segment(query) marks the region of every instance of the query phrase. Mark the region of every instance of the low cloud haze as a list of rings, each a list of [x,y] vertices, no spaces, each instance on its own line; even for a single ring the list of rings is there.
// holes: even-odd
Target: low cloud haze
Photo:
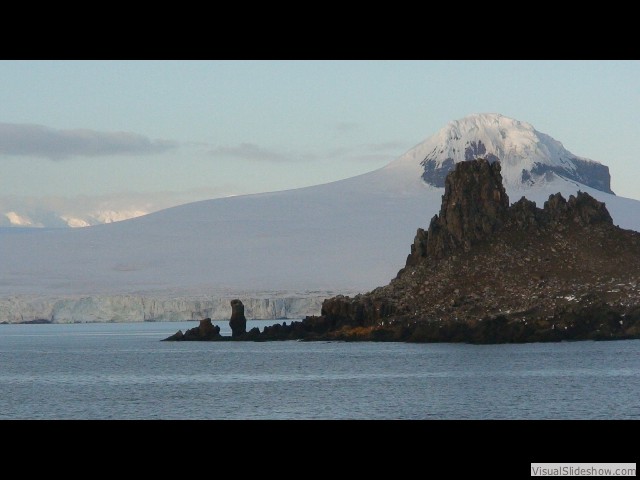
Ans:
[[[265,148],[253,143],[246,142],[235,146],[222,146],[209,150],[209,154],[215,157],[226,158],[272,162],[280,163],[281,162],[290,162],[298,160],[313,160],[317,157],[312,154],[298,154],[288,153],[272,149]]]
[[[0,123],[0,155],[29,156],[60,160],[72,157],[90,157],[116,155],[145,155],[162,153],[177,148],[178,143],[166,140],[152,140],[145,136],[129,132],[102,132],[86,129],[73,129],[67,130],[55,129],[40,125],[4,123]]]
[[[337,147],[324,152],[288,152],[262,147],[254,143],[246,142],[233,146],[221,146],[208,150],[209,155],[222,159],[233,159],[249,161],[261,161],[278,163],[285,162],[325,160],[334,160],[339,157],[347,160],[379,162],[384,161],[390,161],[404,153],[407,147],[400,142],[388,142],[363,144],[346,147]]]
[[[201,188],[179,192],[164,191],[147,193],[124,192],[109,195],[68,197],[58,196],[31,197],[17,196],[0,196],[0,226],[47,227],[79,227],[125,220],[174,206],[191,202],[234,195],[239,189],[230,185],[217,187]]]

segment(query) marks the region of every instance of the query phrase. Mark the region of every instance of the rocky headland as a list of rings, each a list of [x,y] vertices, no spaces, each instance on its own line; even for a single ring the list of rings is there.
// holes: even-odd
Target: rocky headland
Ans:
[[[523,197],[511,206],[502,182],[500,162],[480,159],[458,163],[446,178],[440,213],[432,218],[427,230],[419,228],[404,266],[389,284],[353,298],[341,295],[324,300],[320,316],[310,316],[299,322],[265,327],[261,333],[256,327],[249,332],[232,327],[233,337],[186,338],[189,331],[180,339],[288,340],[292,339],[313,340],[443,342],[497,343],[571,340],[640,338],[640,233],[615,226],[605,205],[582,191],[566,200],[559,194],[551,195],[542,208]]]

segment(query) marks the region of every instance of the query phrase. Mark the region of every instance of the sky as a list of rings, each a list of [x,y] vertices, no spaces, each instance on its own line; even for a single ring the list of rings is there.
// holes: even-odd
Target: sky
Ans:
[[[493,112],[531,123],[538,131],[551,135],[573,153],[609,166],[615,194],[640,200],[640,168],[636,152],[640,152],[640,61],[503,61],[461,60],[387,61],[383,60],[295,61],[91,61],[0,61],[0,216],[9,212],[34,224],[55,212],[80,226],[90,213],[99,221],[118,220],[188,202],[233,195],[290,189],[334,181],[378,169],[443,128],[448,122],[473,113]]]

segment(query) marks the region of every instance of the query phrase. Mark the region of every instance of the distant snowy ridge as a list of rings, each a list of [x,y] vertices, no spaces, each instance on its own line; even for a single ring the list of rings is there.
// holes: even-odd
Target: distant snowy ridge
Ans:
[[[231,315],[230,300],[237,296],[218,298],[154,297],[135,295],[114,295],[80,296],[63,298],[22,295],[0,299],[0,321],[8,323],[19,323],[37,320],[45,320],[55,323],[128,322],[200,320],[207,317],[216,320],[228,320]],[[316,292],[294,296],[273,296],[261,298],[249,298],[240,296],[245,307],[245,316],[250,319],[273,320],[288,318],[303,318],[309,315],[319,315],[323,300],[331,295],[331,291],[323,294]]]
[[[76,228],[116,222],[130,219],[145,215],[150,212],[138,209],[112,210],[104,210],[88,212],[83,215],[75,214],[71,214],[55,211],[44,210],[41,208],[36,208],[24,207],[20,214],[13,210],[0,214],[0,227],[30,227],[34,228],[51,227],[57,228],[64,227]]]
[[[476,114],[451,122],[437,133],[415,148],[417,156],[422,156],[421,164],[424,168],[422,176],[426,183],[438,187],[443,187],[446,176],[456,163],[482,158],[486,158],[490,161],[500,160],[502,164],[502,174],[505,185],[512,188],[522,185],[531,186],[539,182],[552,180],[554,175],[569,180],[575,181],[604,192],[611,193],[609,168],[598,162],[571,154],[560,142],[545,134],[537,131],[532,125],[497,114]]]

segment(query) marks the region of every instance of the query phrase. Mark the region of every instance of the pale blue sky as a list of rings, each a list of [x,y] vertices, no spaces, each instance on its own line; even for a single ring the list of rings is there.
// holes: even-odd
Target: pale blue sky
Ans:
[[[495,112],[530,123],[538,130],[562,142],[569,151],[609,165],[613,190],[619,195],[640,199],[638,155],[640,148],[640,61],[0,61],[0,199],[10,197],[13,202],[85,202],[94,197],[123,206],[143,203],[151,209],[218,196],[285,189],[323,183],[371,171],[388,163],[453,120],[472,113]]]

